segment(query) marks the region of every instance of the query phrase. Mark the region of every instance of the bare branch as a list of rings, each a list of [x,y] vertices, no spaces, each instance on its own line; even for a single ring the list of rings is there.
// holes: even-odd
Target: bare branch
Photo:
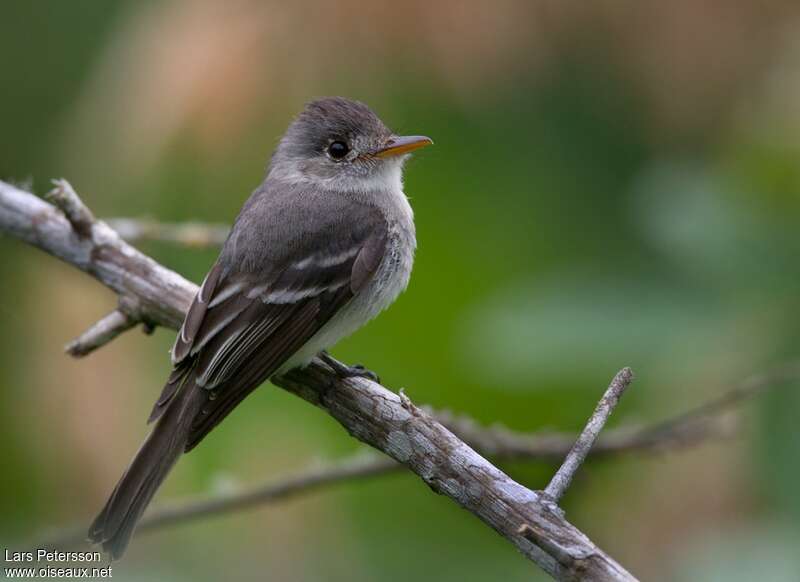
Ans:
[[[651,426],[638,428],[630,427],[614,429],[602,434],[589,454],[593,456],[667,450],[671,448],[689,446],[706,439],[726,434],[730,428],[723,417],[734,406],[743,400],[782,383],[800,379],[800,364],[789,364],[769,373],[751,377],[717,397],[683,414]],[[236,511],[261,502],[268,503],[340,482],[370,477],[400,470],[403,466],[385,457],[359,455],[339,463],[312,469],[304,473],[278,481],[255,486],[245,492],[194,502],[185,502],[155,510],[142,521],[148,531],[155,529],[162,525],[170,525],[204,516]],[[498,460],[550,460],[564,457],[569,453],[577,437],[574,433],[525,433],[512,431],[503,427],[483,428],[469,417],[429,411],[442,423],[477,450]],[[240,495],[245,499],[241,504],[237,499]]]
[[[120,334],[135,326],[138,321],[117,309],[115,309],[93,325],[77,338],[68,343],[65,347],[65,351],[70,355],[74,357],[83,357],[112,340]]]
[[[477,453],[423,410],[413,405],[406,395],[400,396],[365,378],[336,379],[329,367],[316,358],[309,366],[272,379],[274,383],[325,410],[345,427],[352,436],[381,450],[419,475],[431,489],[452,499],[482,520],[511,542],[525,555],[558,580],[575,579],[579,572],[588,580],[630,580],[635,579],[559,514],[553,512],[538,494],[515,482]],[[523,523],[536,523],[559,551],[545,551],[518,533]]]
[[[122,238],[129,242],[154,241],[167,242],[194,248],[218,247],[223,244],[230,230],[228,226],[223,224],[211,224],[199,222],[168,223],[145,219],[121,218],[106,219],[107,224],[117,231]]]
[[[33,245],[90,274],[121,297],[137,302],[137,310],[143,315],[142,319],[152,324],[175,328],[180,325],[197,287],[176,273],[164,267],[123,241],[116,232],[101,221],[94,221],[87,227],[91,214],[69,210],[69,214],[90,236],[80,236],[63,212],[37,197],[10,184],[0,181],[0,230]],[[62,204],[64,208],[79,208],[83,205],[71,189],[62,188],[55,196],[65,195],[69,201]]]
[[[651,451],[656,452],[694,445],[700,441],[731,433],[731,426],[726,417],[731,408],[743,400],[782,383],[800,379],[800,364],[790,364],[770,373],[753,376],[715,398],[685,413],[647,427],[627,427],[609,430],[602,434],[590,452],[590,457]],[[290,477],[253,486],[244,491],[180,502],[155,508],[143,517],[139,531],[155,531],[163,526],[174,525],[205,517],[243,510],[258,504],[268,504],[340,483],[400,471],[404,466],[387,457],[358,455],[339,462],[311,469]],[[521,433],[502,427],[483,427],[467,416],[455,416],[450,413],[427,411],[475,449],[497,460],[549,461],[562,458],[569,453],[579,435],[572,433]],[[45,542],[34,545],[60,548],[85,542],[85,527],[81,525],[62,529],[48,535]],[[525,523],[520,529],[521,535],[534,535]]]
[[[377,476],[402,469],[402,465],[385,456],[359,454],[333,464],[313,468],[280,480],[254,486],[244,490],[228,492],[224,494],[184,501],[154,508],[143,517],[138,526],[138,534],[196,520],[244,510],[255,506],[273,503],[343,482]],[[63,548],[86,543],[86,530],[85,523],[53,532],[41,543],[34,547]]]
[[[93,214],[78,196],[69,182],[63,178],[53,180],[54,188],[45,196],[50,200],[60,209],[71,224],[76,233],[85,238],[89,236],[91,232],[91,228],[95,221]]]
[[[633,379],[633,372],[627,367],[619,371],[615,376],[577,440],[564,461],[544,491],[544,495],[554,503],[558,503],[573,479],[575,473],[586,458],[611,414],[616,407],[622,395]]]
[[[398,395],[365,378],[340,378],[326,365],[316,360],[306,368],[272,380],[276,384],[325,410],[353,436],[384,452],[413,471],[434,490],[452,499],[498,532],[544,570],[557,579],[634,580],[632,576],[557,512],[552,511],[537,493],[517,483],[477,453],[424,411],[401,401]],[[177,328],[197,287],[134,249],[102,222],[82,222],[91,236],[83,237],[53,207],[13,186],[0,181],[0,228],[81,268],[124,297],[136,298],[144,321]],[[538,544],[519,532],[522,524],[529,524],[540,532]]]
[[[87,271],[120,295],[120,307],[77,340],[78,344],[99,346],[112,338],[101,330],[124,331],[123,316],[134,324],[137,320],[176,327],[196,287],[124,243],[103,223],[95,220],[67,182],[59,182],[55,195],[65,216],[71,217],[69,223],[55,209],[20,189],[0,182],[0,228]],[[516,544],[527,555],[556,577],[566,578],[587,567],[601,579],[630,576],[595,548],[588,563],[580,557],[589,541],[565,522],[557,507],[515,483],[523,498],[531,497],[533,514],[555,514],[540,522],[522,522],[514,533],[539,547],[539,551],[525,546],[478,509],[468,506],[457,493],[462,484],[458,477],[441,478],[453,467],[453,462],[431,467],[432,457],[425,454],[416,466],[405,462],[429,483],[438,483],[438,490],[462,504]],[[790,365],[774,372],[752,378],[707,404],[651,427],[618,429],[606,432],[596,443],[592,455],[630,451],[659,450],[690,445],[703,439],[725,433],[724,413],[742,400],[774,384],[800,377],[800,365]],[[359,458],[223,497],[196,501],[155,511],[142,521],[144,530],[273,501],[347,479],[362,478],[398,469],[402,466],[386,458],[366,459]],[[483,428],[469,418],[440,412],[434,415],[473,447],[497,458],[559,459],[573,447],[574,435],[562,433],[524,434],[501,427]],[[363,406],[353,411],[338,400],[339,382],[322,364],[316,363],[317,369],[304,371],[318,376],[280,380],[289,389],[331,412],[352,434],[385,451],[390,437],[403,452],[405,444],[414,442],[407,433],[389,432],[384,444],[366,427],[363,435],[354,431],[362,424]],[[402,394],[395,403],[385,402],[388,412],[395,413],[395,404],[428,429],[445,430]],[[374,383],[364,380],[366,393],[352,392],[343,400],[385,398]],[[484,482],[473,490],[483,493]],[[379,419],[379,429],[387,426]],[[484,459],[479,468],[489,464]]]

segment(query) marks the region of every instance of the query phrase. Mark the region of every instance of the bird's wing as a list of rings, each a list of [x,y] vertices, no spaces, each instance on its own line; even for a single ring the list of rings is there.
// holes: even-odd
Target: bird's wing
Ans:
[[[207,391],[206,402],[195,419],[186,449],[190,450],[257,386],[266,380],[366,285],[380,264],[386,245],[387,230],[383,218],[376,212],[362,212],[348,229],[336,224],[304,234],[301,242],[289,246],[279,268],[272,268],[255,273],[241,268],[225,272],[220,261],[212,268],[191,305],[173,349],[174,370],[153,409],[150,420],[154,420],[161,415],[181,387]]]

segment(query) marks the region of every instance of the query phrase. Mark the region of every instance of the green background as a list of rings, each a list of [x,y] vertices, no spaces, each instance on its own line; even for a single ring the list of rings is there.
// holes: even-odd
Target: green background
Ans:
[[[392,309],[332,351],[346,361],[363,363],[415,400],[521,430],[579,429],[613,374],[627,364],[638,377],[611,424],[652,422],[695,406],[743,378],[796,358],[800,329],[800,146],[800,8],[794,2],[498,2],[268,2],[238,1],[4,2],[0,10],[0,176],[45,193],[53,177],[67,177],[97,215],[230,222],[263,175],[270,151],[294,114],[313,96],[339,94],[366,101],[398,132],[430,135],[436,143],[408,163],[405,182],[416,216],[419,246],[411,286]],[[62,345],[115,305],[112,294],[81,273],[9,238],[1,238],[4,277],[0,292],[0,545],[16,547],[58,525],[86,522],[100,507],[146,432],[144,421],[167,373],[172,332],[129,333],[82,361],[65,357]],[[800,445],[798,387],[787,384],[743,406],[735,437],[679,451],[589,461],[563,501],[569,518],[635,574],[649,580],[798,580]],[[544,576],[492,531],[412,476],[401,474],[336,486],[272,506],[139,536],[113,574],[120,580],[525,580]],[[154,503],[274,479],[353,454],[362,448],[327,416],[280,390],[265,386],[176,469]],[[140,246],[163,263],[199,282],[216,252],[150,242]],[[530,488],[542,488],[554,468],[546,464],[515,462],[502,467]]]

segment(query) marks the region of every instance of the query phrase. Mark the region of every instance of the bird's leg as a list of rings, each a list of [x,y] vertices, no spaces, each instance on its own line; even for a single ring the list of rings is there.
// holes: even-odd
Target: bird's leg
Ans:
[[[337,360],[326,351],[322,351],[319,355],[320,359],[333,369],[333,370],[340,378],[363,377],[371,380],[380,384],[380,378],[376,373],[359,364],[351,366],[345,364]]]

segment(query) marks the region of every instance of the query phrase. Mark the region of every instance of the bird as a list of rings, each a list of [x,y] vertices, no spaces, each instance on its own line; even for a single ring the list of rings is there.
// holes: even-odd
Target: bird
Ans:
[[[413,212],[402,186],[403,167],[411,152],[434,142],[426,136],[400,136],[391,131],[366,104],[341,97],[326,97],[309,102],[290,124],[271,157],[265,179],[245,202],[218,256],[195,295],[171,350],[172,370],[147,420],[153,427],[89,529],[89,541],[100,546],[114,560],[123,555],[146,507],[181,455],[194,449],[235,407],[270,377],[308,364],[318,354],[326,359],[340,376],[374,376],[365,367],[342,365],[325,351],[366,323],[391,304],[408,285],[417,244]]]

